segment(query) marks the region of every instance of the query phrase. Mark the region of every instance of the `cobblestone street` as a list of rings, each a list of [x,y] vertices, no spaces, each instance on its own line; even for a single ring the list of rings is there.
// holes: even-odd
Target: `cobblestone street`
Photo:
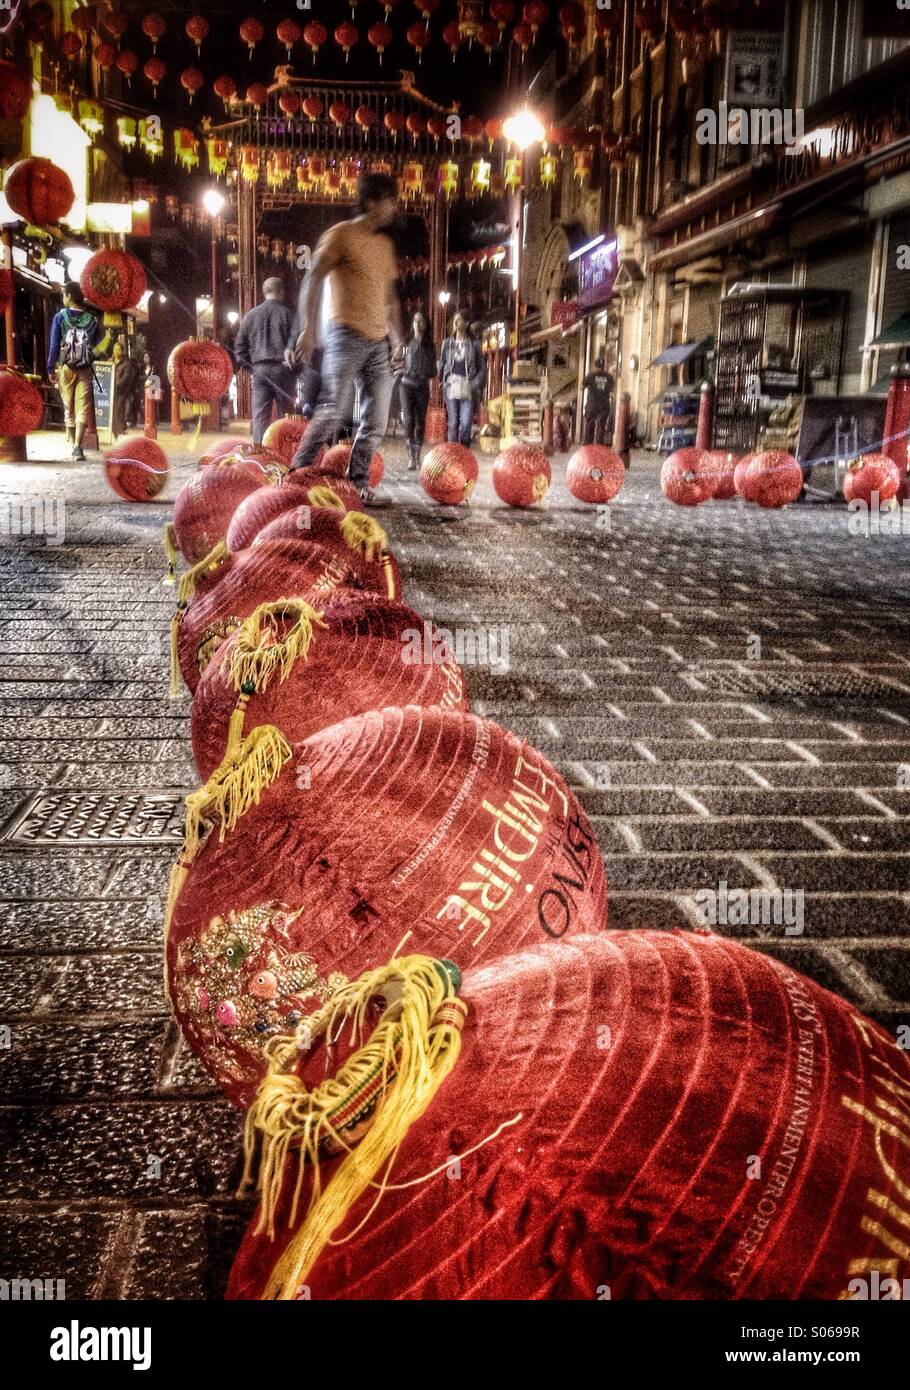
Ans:
[[[466,668],[474,708],[533,741],[578,791],[599,832],[609,880],[611,927],[696,928],[699,889],[770,888],[804,893],[804,931],[717,924],[716,931],[742,936],[857,1004],[891,1031],[910,1020],[910,620],[907,537],[851,536],[844,505],[813,504],[766,512],[737,500],[688,509],[672,506],[660,493],[656,455],[641,454],[608,514],[573,501],[562,483],[566,457],[554,458],[554,487],[540,510],[510,511],[495,500],[487,458],[470,509],[436,508],[405,469],[402,448],[384,446],[392,507],[380,516],[402,568],[405,602],[447,629],[506,630],[509,670]],[[241,1116],[214,1090],[177,1035],[162,990],[161,921],[169,868],[181,835],[182,795],[196,783],[189,747],[189,698],[168,699],[168,627],[175,591],[162,586],[161,530],[171,503],[130,506],[109,493],[96,460],[85,464],[35,463],[2,469],[0,496],[65,501],[65,537],[3,535],[0,796],[0,1048],[5,1166],[0,1277],[65,1278],[67,1298],[220,1298],[249,1207],[235,1195],[241,1168]],[[162,438],[175,460],[168,500],[195,463]]]

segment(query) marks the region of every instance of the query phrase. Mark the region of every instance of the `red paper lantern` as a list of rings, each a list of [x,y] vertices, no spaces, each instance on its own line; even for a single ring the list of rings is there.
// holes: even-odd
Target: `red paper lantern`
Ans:
[[[78,6],[73,10],[71,21],[75,30],[80,34],[85,35],[91,32],[94,22],[94,13],[93,8],[86,6]]]
[[[205,453],[198,460],[197,467],[201,468],[209,465],[221,458],[231,454],[234,450],[242,447],[236,440],[228,438],[216,442],[208,446]]]
[[[891,500],[897,494],[901,480],[901,474],[897,465],[887,456],[871,453],[852,461],[846,472],[843,485],[843,496],[847,503],[859,499],[872,509],[875,505],[873,495],[877,493],[879,503]]]
[[[560,25],[563,36],[570,47],[575,47],[583,41],[586,30],[586,17],[583,5],[576,3],[568,3],[562,5],[559,11],[559,17]]]
[[[104,452],[104,465],[107,482],[115,493],[126,501],[137,502],[153,501],[162,492],[167,482],[169,470],[168,459],[161,447],[154,441],[139,435],[118,441],[115,446]]]
[[[496,24],[492,23],[484,23],[478,32],[478,41],[491,60],[492,54],[498,45],[500,40],[500,31]]]
[[[101,15],[101,22],[106,31],[114,38],[119,40],[126,31],[129,25],[128,17],[123,12],[112,10]],[[30,12],[32,15],[37,7],[33,6]]]
[[[415,22],[409,26],[406,32],[406,38],[409,45],[415,49],[419,56],[419,61],[422,61],[422,53],[429,44],[431,39],[431,34],[427,25],[419,22]]]
[[[531,2],[523,5],[523,19],[530,27],[535,38],[542,25],[546,23],[549,16],[549,6],[539,0],[531,0]]]
[[[626,470],[622,457],[610,447],[596,445],[584,445],[571,456],[567,467],[566,482],[569,492],[578,500],[591,504],[607,503],[616,496],[625,482]]]
[[[70,31],[63,33],[60,43],[61,51],[68,60],[73,61],[82,53],[83,41],[80,35]]]
[[[728,500],[736,495],[734,472],[737,460],[734,453],[719,449],[704,452],[704,467],[713,479],[712,497],[717,500]]]
[[[215,80],[213,87],[214,91],[225,104],[229,103],[237,95],[237,85],[235,80],[230,75],[222,75]]]
[[[195,43],[197,54],[201,52],[202,43],[208,36],[210,32],[210,26],[208,21],[203,15],[196,13],[187,20],[185,27],[185,32]]]
[[[606,887],[600,853],[584,812],[557,772],[530,746],[498,726],[463,712],[410,706],[351,717],[288,749],[284,768],[223,837],[217,825],[197,850],[178,890],[167,933],[166,968],[170,996],[188,1044],[235,1101],[247,1102],[263,1068],[261,1019],[288,1029],[287,1012],[302,1012],[302,1002],[265,1014],[254,1007],[256,972],[232,975],[233,990],[225,991],[225,954],[250,913],[257,912],[255,943],[274,950],[279,973],[308,957],[308,980],[299,993],[330,991],[339,971],[354,979],[366,969],[386,963],[408,932],[407,950],[452,958],[459,967],[495,961],[529,943],[559,935],[567,947],[577,933],[601,929],[606,919]],[[408,654],[423,662],[430,628],[422,624],[408,645]],[[206,598],[206,603],[231,585],[246,558]],[[539,1082],[559,1093],[547,1068],[537,1068]]]
[[[247,44],[250,58],[252,56],[256,46],[264,37],[265,31],[263,24],[256,17],[249,17],[243,21],[239,27],[239,34],[242,40]]]
[[[380,21],[370,27],[367,35],[369,43],[379,52],[381,65],[383,52],[391,43],[393,39],[393,31],[387,23]]]
[[[128,83],[138,68],[139,64],[138,56],[131,49],[121,49],[117,59],[117,66],[120,71],[127,79]]]
[[[345,55],[345,62],[349,61],[351,48],[356,45],[359,37],[359,32],[356,26],[349,21],[344,21],[335,30],[335,41],[342,49]]]
[[[300,41],[302,33],[300,26],[293,19],[284,19],[277,25],[276,34],[279,41],[286,49],[288,58],[290,58],[293,46]]]
[[[204,77],[201,71],[197,68],[191,66],[183,71],[180,76],[180,82],[184,89],[188,92],[190,99],[190,104],[192,104],[193,96],[204,86]]]
[[[665,460],[661,472],[661,486],[665,496],[679,506],[694,506],[709,499],[713,494],[714,480],[705,463],[705,451],[691,447],[676,450]]]
[[[520,23],[515,26],[512,32],[512,42],[520,48],[523,57],[534,42],[534,33],[529,24],[525,23]]]
[[[87,299],[105,312],[116,313],[137,306],[147,288],[147,278],[144,268],[137,258],[128,252],[104,247],[92,255],[85,265],[80,278],[80,285]]]
[[[286,115],[293,116],[297,115],[301,107],[301,100],[299,94],[295,91],[289,89],[282,92],[278,99],[278,103],[279,107]]]
[[[365,131],[376,124],[378,120],[378,116],[375,109],[367,105],[360,105],[357,109],[354,116],[355,122],[361,129]]]
[[[324,102],[320,97],[313,95],[308,95],[303,102],[303,110],[309,119],[314,121],[320,118],[324,111]]]
[[[19,67],[5,60],[0,60],[0,119],[19,121],[23,119],[28,111],[32,95],[31,79]]]
[[[117,50],[114,45],[106,41],[101,41],[95,47],[93,56],[95,61],[102,70],[108,70],[115,65],[117,57]]]
[[[172,351],[168,360],[167,371],[169,382],[177,393],[184,398],[198,403],[210,401],[220,397],[229,387],[233,374],[233,367],[228,353],[218,344],[211,341],[187,340],[177,345]]]
[[[16,371],[0,365],[0,437],[11,438],[20,438],[41,427],[44,415],[44,403],[42,395],[34,385]]]
[[[753,500],[748,491],[748,474],[749,466],[756,455],[751,453],[743,456],[734,467],[734,484],[735,492],[746,500]]]
[[[415,141],[425,134],[427,128],[426,119],[420,112],[413,112],[408,115],[406,122],[406,127],[408,132]]]
[[[313,1171],[289,1157],[273,1236],[253,1218],[232,1269],[228,1298],[294,1298],[300,1284],[318,1307],[330,1300],[393,1302],[592,1300],[592,1289],[622,1308],[633,1300],[810,1303],[866,1296],[891,1274],[896,1298],[910,1266],[898,1219],[906,1201],[906,1098],[910,1081],[907,1053],[852,1005],[763,953],[717,935],[632,930],[531,946],[491,965],[469,963],[458,990],[467,1007],[458,1060],[423,1114],[410,1125],[393,1163],[382,1165],[382,1204],[372,1184],[342,1217],[345,1239],[325,1246],[303,1274],[288,1241],[309,1212]],[[319,1038],[293,1063],[313,1087],[325,1076],[326,1054]],[[335,1164],[321,1159],[322,1188],[331,1194]],[[296,1221],[289,1228],[290,1198],[300,1176]],[[272,1274],[285,1251],[287,1282]]]
[[[230,452],[208,459],[208,465],[213,468],[224,469],[229,468],[259,483],[278,483],[286,471],[277,454],[261,445],[256,446],[248,443],[238,445]],[[205,466],[200,459],[200,467]]]
[[[804,482],[802,470],[797,460],[786,451],[772,450],[756,454],[749,465],[746,486],[749,497],[763,507],[768,508],[782,507],[797,500],[803,490]]]
[[[461,33],[460,28],[457,22],[454,21],[445,26],[442,32],[442,36],[444,43],[451,49],[454,62],[461,44]]]
[[[491,0],[490,7],[490,17],[497,24],[500,34],[515,17],[515,5],[513,0]]]
[[[461,130],[462,138],[472,145],[482,138],[484,131],[484,124],[477,116],[469,116],[462,121]]]
[[[303,496],[300,487],[283,483],[278,487],[261,489],[239,503],[225,537],[228,549],[235,554],[256,543],[271,523],[289,512],[293,525],[277,536],[270,535],[267,539],[293,539],[318,542],[327,545],[340,545],[345,535],[342,522],[349,509],[332,488],[331,481],[323,477],[320,483],[312,482]],[[355,540],[362,540],[363,525],[348,523],[348,530]],[[378,557],[386,541],[385,532],[376,530],[380,548],[372,547]]]
[[[193,565],[205,558],[219,541],[223,541],[234,512],[241,501],[265,482],[264,476],[258,479],[235,468],[210,467],[198,470],[182,487],[174,503],[172,522],[176,546],[189,564]]]
[[[438,149],[439,139],[447,134],[448,130],[447,119],[442,116],[430,116],[427,121],[427,130],[433,137]]]
[[[458,443],[442,443],[434,447],[425,457],[420,468],[420,483],[424,490],[433,500],[446,505],[456,505],[468,501],[478,477],[478,466],[476,458],[469,448]]]
[[[314,65],[320,47],[327,41],[328,32],[324,26],[317,21],[312,21],[303,28],[303,39],[311,50]]]
[[[247,88],[245,101],[258,109],[267,104],[269,94],[267,86],[261,83],[253,83]]]
[[[346,479],[322,472],[319,463],[315,465],[290,471],[284,480],[283,487],[299,489],[306,495],[297,501],[306,501],[313,506],[332,506],[345,511],[362,511],[363,502],[357,489]]]
[[[157,45],[166,30],[166,23],[163,17],[157,12],[151,12],[143,18],[141,27],[144,34],[152,41],[154,54],[157,50]]]
[[[193,754],[203,782],[210,777],[227,753],[229,724],[241,694],[238,682],[256,689],[245,702],[245,730],[268,724],[279,728],[289,742],[298,743],[332,724],[372,709],[410,705],[466,710],[467,702],[464,679],[447,643],[433,626],[426,634],[423,620],[406,606],[375,593],[349,590],[336,592],[311,606],[320,615],[309,620],[301,643],[298,607],[279,600],[266,611],[255,613],[223,643],[217,660],[208,662],[193,697],[191,729]],[[404,661],[403,655],[416,632],[426,643],[432,659],[416,662]]]
[[[308,422],[302,415],[289,415],[272,422],[266,430],[263,442],[268,448],[274,451],[286,466],[290,465],[297,448],[308,427]]]
[[[351,119],[351,109],[347,103],[343,101],[334,101],[329,108],[329,116],[335,124],[341,126]]]
[[[415,0],[415,6],[427,25],[431,16],[439,6],[439,0]]]
[[[405,128],[406,123],[406,119],[403,113],[397,110],[387,111],[384,117],[384,124],[386,129],[392,134],[394,139],[397,139],[398,134]]]
[[[352,447],[351,443],[344,442],[335,445],[327,450],[319,465],[320,471],[330,476],[347,477],[350,455]],[[376,450],[371,461],[369,472],[369,485],[372,489],[378,486],[384,475],[384,465],[381,453]]]
[[[484,130],[491,147],[495,141],[503,137],[503,121],[499,118],[489,118],[485,124]]]
[[[526,445],[516,445],[501,453],[494,462],[492,473],[493,487],[500,499],[513,507],[528,507],[541,500],[549,490],[552,474],[549,461],[541,449]]]
[[[612,6],[606,9],[597,9],[594,16],[596,32],[599,38],[608,39],[620,28],[622,21],[622,9],[618,6]]]
[[[165,78],[167,71],[166,65],[162,59],[154,57],[146,61],[143,68],[144,75],[156,91],[158,86]]]
[[[69,176],[47,158],[32,157],[19,161],[11,166],[6,175],[3,191],[10,208],[27,222],[40,226],[57,223],[71,210],[75,195]]]

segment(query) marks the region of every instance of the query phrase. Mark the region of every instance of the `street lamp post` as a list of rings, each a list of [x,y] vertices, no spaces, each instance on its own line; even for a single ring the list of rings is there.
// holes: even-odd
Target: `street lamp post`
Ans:
[[[216,226],[217,218],[225,204],[225,197],[216,189],[209,189],[204,193],[202,201],[206,211],[209,215],[211,220],[211,293],[213,341],[218,341],[217,334],[217,249]]]
[[[506,139],[519,150],[522,158],[522,168],[518,191],[518,216],[515,234],[514,261],[515,282],[514,353],[513,363],[518,359],[521,312],[521,282],[523,255],[523,230],[526,188],[524,163],[526,152],[533,145],[542,141],[545,135],[545,130],[538,116],[526,107],[506,119],[503,123],[503,133]]]

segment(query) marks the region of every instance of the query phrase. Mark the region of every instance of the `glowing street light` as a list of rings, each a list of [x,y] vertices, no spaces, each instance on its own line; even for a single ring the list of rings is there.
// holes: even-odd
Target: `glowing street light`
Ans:
[[[225,197],[216,189],[212,188],[205,191],[202,198],[203,205],[207,213],[214,218],[218,216],[222,210],[225,204]]]
[[[212,310],[212,331],[213,341],[218,341],[217,322],[217,282],[218,276],[217,253],[216,220],[224,208],[226,200],[220,191],[215,188],[208,188],[202,196],[202,204],[211,219],[211,264],[212,286],[211,300]]]
[[[503,134],[507,140],[524,154],[531,146],[544,140],[546,132],[540,118],[529,107],[524,107],[507,118],[503,123]],[[515,342],[513,363],[518,361],[521,312],[521,299],[520,295],[522,260],[522,242],[525,200],[525,187],[523,175],[518,188],[518,218],[514,238],[514,251],[513,262],[514,272],[515,306],[514,338]]]

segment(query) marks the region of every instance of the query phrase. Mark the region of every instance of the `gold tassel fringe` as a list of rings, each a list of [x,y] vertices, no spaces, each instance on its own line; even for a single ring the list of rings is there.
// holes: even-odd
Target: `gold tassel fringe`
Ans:
[[[458,1061],[466,1005],[455,997],[457,968],[424,955],[400,957],[340,988],[318,1012],[299,1023],[293,1038],[276,1037],[264,1045],[269,1068],[246,1118],[244,1184],[251,1180],[258,1134],[262,1136],[258,1183],[261,1206],[258,1228],[274,1236],[275,1213],[290,1150],[297,1150],[299,1171],[288,1222],[293,1226],[307,1162],[313,1166],[312,1194],[306,1217],[270,1273],[262,1298],[293,1300],[318,1256],[380,1170],[379,1203],[401,1144]],[[362,1037],[368,1004],[379,995],[387,1004],[369,1040],[345,1062],[337,1074],[310,1091],[292,1069],[302,1053],[323,1033],[335,1038],[341,1020],[350,1016],[354,1039]],[[346,1153],[324,1189],[320,1171],[320,1147]],[[374,1104],[368,1128],[359,1142],[344,1133],[362,1121],[370,1104]]]
[[[274,673],[278,670],[280,682],[286,680],[297,660],[305,660],[314,636],[314,626],[327,627],[321,613],[300,598],[283,598],[258,606],[239,628],[230,655],[230,677],[235,689],[253,688],[261,691],[266,689]],[[290,624],[284,635],[280,635],[282,622]]]
[[[163,582],[167,585],[174,585],[176,576],[176,567],[179,553],[177,548],[175,531],[172,522],[167,522],[164,527],[163,536],[163,545],[167,562],[167,570]]]
[[[362,552],[369,561],[377,561],[388,547],[388,538],[386,533],[374,518],[359,512],[351,512],[346,514],[340,524],[341,533],[349,548]]]
[[[219,823],[219,839],[223,841],[225,834],[233,829],[242,816],[254,805],[258,804],[262,793],[278,776],[292,754],[291,746],[281,732],[273,725],[263,725],[255,728],[228,754],[203,787],[186,797],[186,821],[184,851],[188,860],[192,861],[204,837],[203,822],[212,819]]]
[[[195,592],[196,587],[201,578],[209,571],[215,569],[229,557],[230,553],[224,540],[219,540],[206,556],[188,569],[181,575],[178,583],[177,594],[178,604],[187,605]]]
[[[181,674],[179,662],[179,637],[180,625],[184,611],[182,607],[178,607],[172,617],[170,627],[170,674],[169,693],[171,697],[175,699],[179,696],[181,687]]]
[[[316,507],[322,507],[345,512],[346,510],[345,504],[335,491],[329,485],[317,485],[307,490],[307,499],[310,505]]]

